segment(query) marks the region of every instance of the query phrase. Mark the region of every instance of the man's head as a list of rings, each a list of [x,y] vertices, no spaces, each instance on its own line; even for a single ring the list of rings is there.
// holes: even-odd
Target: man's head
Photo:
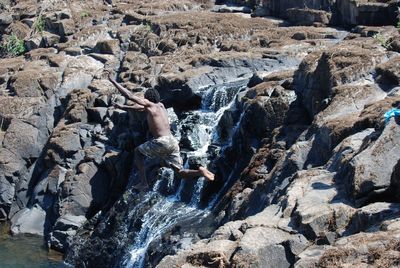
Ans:
[[[149,89],[145,92],[144,96],[146,99],[154,103],[156,103],[160,102],[160,96],[157,90],[153,89]]]

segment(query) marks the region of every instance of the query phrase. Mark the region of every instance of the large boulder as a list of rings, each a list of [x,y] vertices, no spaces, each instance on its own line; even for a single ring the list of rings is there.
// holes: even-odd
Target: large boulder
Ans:
[[[11,218],[11,232],[14,234],[29,234],[42,235],[44,234],[46,213],[40,206],[36,205],[31,208],[25,208],[21,210],[17,213]]]
[[[3,142],[5,148],[9,149],[9,150],[25,159],[34,158],[38,158],[46,141],[47,140],[41,140],[38,129],[30,124],[24,122],[18,119],[13,119],[10,124],[5,134]]]
[[[386,57],[385,52],[372,45],[361,46],[356,42],[345,43],[342,44],[322,53],[318,52],[312,53],[303,60],[295,74],[293,83],[298,96],[309,113],[311,117],[327,107],[332,97],[332,91],[334,87],[340,86],[349,83],[367,78],[373,72],[376,65],[384,61]]]
[[[350,185],[352,185],[351,192],[359,204],[363,203],[374,195],[382,193],[388,189],[391,183],[391,177],[395,166],[399,160],[400,151],[399,142],[400,136],[397,124],[393,118],[388,125],[387,124],[380,136],[374,141],[370,143],[368,147],[352,159],[349,164],[349,175]]]
[[[70,90],[80,88],[84,88],[88,87],[91,83],[94,77],[100,77],[102,69],[105,65],[91,57],[87,56],[79,56],[69,61],[65,69],[62,82],[61,87],[65,92],[63,95],[65,96]]]

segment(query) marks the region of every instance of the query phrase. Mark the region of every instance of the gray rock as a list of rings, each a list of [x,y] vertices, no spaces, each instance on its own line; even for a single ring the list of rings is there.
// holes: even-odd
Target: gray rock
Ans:
[[[353,190],[352,194],[359,203],[363,203],[368,196],[379,193],[381,193],[389,188],[391,181],[391,177],[393,170],[399,159],[400,151],[399,141],[400,139],[400,133],[398,130],[398,126],[393,118],[385,128],[379,138],[351,160],[349,164],[350,172],[348,173],[350,182]]]
[[[331,159],[327,162],[327,169],[332,172],[335,171],[339,172],[343,170],[344,165],[350,161],[362,148],[368,138],[374,131],[374,129],[370,128],[355,134],[345,139],[333,150]]]
[[[76,216],[71,214],[67,214],[60,217],[53,226],[53,230],[50,234],[49,241],[52,248],[63,251],[67,249],[69,245],[70,239],[76,234],[76,230],[84,224],[87,219],[83,216]]]
[[[400,205],[396,203],[392,203],[376,202],[358,209],[354,216],[352,218],[351,222],[347,228],[348,230],[348,234],[352,234],[361,232],[366,231],[375,231],[379,228],[380,224],[386,220],[390,220],[395,218],[399,218],[400,214]]]
[[[331,20],[332,14],[323,10],[312,9],[308,8],[307,9],[295,8],[291,8],[286,11],[288,19],[290,22],[296,25],[313,25],[314,23],[318,23],[321,25],[327,25],[329,24]]]
[[[326,249],[331,248],[330,246],[322,245],[313,245],[308,248],[298,255],[299,259],[295,264],[294,267],[298,268],[302,268],[317,267],[319,260],[325,251]]]
[[[11,232],[14,234],[31,234],[42,235],[44,234],[45,222],[46,213],[40,206],[36,205],[31,208],[26,208],[21,210],[12,217],[11,222]]]
[[[304,106],[308,111],[311,118],[322,110],[328,106],[330,98],[332,98],[333,88],[339,86],[359,80],[368,77],[377,64],[385,60],[385,54],[378,50],[373,46],[367,47],[361,47],[356,43],[344,43],[322,53],[318,51],[310,54],[303,60],[295,74],[293,83],[298,97],[302,102]],[[350,57],[352,64],[348,65],[346,70],[353,70],[344,72],[343,68],[336,68],[349,60]],[[350,96],[355,93],[351,92]]]
[[[80,139],[78,127],[75,123],[67,126],[60,126],[56,127],[49,142],[49,149],[47,153],[48,157],[54,161],[62,165],[66,159],[71,157],[80,150],[82,149],[81,142],[80,144]]]
[[[15,184],[14,184],[8,180],[2,175],[0,177],[0,220],[4,221],[8,220],[9,213],[14,200],[15,192]]]
[[[88,56],[79,56],[72,60],[68,63],[64,72],[63,81],[61,87],[66,90],[70,90],[78,88],[84,88],[88,87],[91,83],[93,78],[101,75],[101,71],[104,66],[102,63]]]
[[[120,49],[119,42],[117,39],[112,39],[110,40],[103,40],[98,42],[95,47],[94,50],[96,53],[107,54],[111,54],[117,56],[119,56]]]
[[[37,158],[41,152],[44,142],[39,139],[39,130],[33,126],[22,121],[18,119],[13,119],[5,135],[3,142],[6,148],[25,159],[32,158]]]
[[[42,37],[43,46],[46,47],[51,47],[60,42],[60,36],[56,35],[45,31],[41,33]]]
[[[27,40],[25,41],[25,45],[28,51],[36,49],[42,46],[43,42],[42,36],[39,35],[39,34],[35,34],[37,35],[34,35]]]
[[[311,170],[298,172],[295,177],[287,192],[286,203],[286,207],[284,211],[285,216],[299,217],[300,224],[304,229],[304,233],[308,238],[315,239],[318,237],[329,240],[331,226],[335,226],[335,231],[339,234],[345,230],[350,221],[351,217],[355,212],[353,208],[347,205],[345,197],[335,185],[333,178],[334,174],[325,170],[317,169],[309,169]],[[333,202],[334,198],[337,201]]]
[[[10,13],[8,12],[2,12],[0,15],[0,25],[8,25],[12,23],[13,19]]]
[[[57,23],[58,27],[58,34],[61,36],[67,36],[73,34],[75,31],[75,24],[74,20],[70,19],[62,19]]]
[[[228,265],[230,259],[237,245],[235,242],[227,240],[218,240],[216,241],[211,241],[210,243],[198,242],[194,247],[189,250],[182,251],[176,256],[167,256],[155,267],[159,268],[163,268],[179,266],[183,267],[204,266],[208,266],[211,264],[223,266]]]
[[[7,149],[3,148],[1,148],[0,153],[0,173],[8,178],[13,178],[13,176],[19,176],[24,169],[25,167],[25,163],[21,157],[17,154],[14,153]]]
[[[89,121],[99,123],[104,123],[104,120],[107,114],[108,108],[104,107],[95,107],[87,109],[89,118]]]
[[[232,267],[291,267],[291,262],[287,259],[285,247],[282,244],[289,239],[290,235],[287,233],[277,229],[261,227],[255,227],[247,230],[238,245],[238,249],[235,252],[232,258]]]

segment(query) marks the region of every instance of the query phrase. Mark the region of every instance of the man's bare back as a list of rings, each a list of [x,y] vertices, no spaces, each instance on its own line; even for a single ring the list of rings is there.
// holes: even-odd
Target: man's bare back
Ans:
[[[154,103],[145,108],[145,110],[147,113],[147,120],[149,129],[154,138],[157,138],[163,136],[167,136],[171,135],[170,129],[170,125],[167,112],[163,104],[161,103]]]

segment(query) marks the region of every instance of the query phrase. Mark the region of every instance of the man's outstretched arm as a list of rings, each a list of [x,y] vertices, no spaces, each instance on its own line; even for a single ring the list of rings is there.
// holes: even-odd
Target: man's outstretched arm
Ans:
[[[151,102],[144,98],[141,98],[136,96],[128,90],[122,86],[117,82],[110,76],[109,75],[109,79],[113,84],[119,91],[120,93],[130,100],[144,107],[148,106],[152,104]]]
[[[131,105],[128,105],[114,104],[114,107],[119,109],[126,110],[142,111],[146,108],[144,106],[137,104],[129,106]]]

